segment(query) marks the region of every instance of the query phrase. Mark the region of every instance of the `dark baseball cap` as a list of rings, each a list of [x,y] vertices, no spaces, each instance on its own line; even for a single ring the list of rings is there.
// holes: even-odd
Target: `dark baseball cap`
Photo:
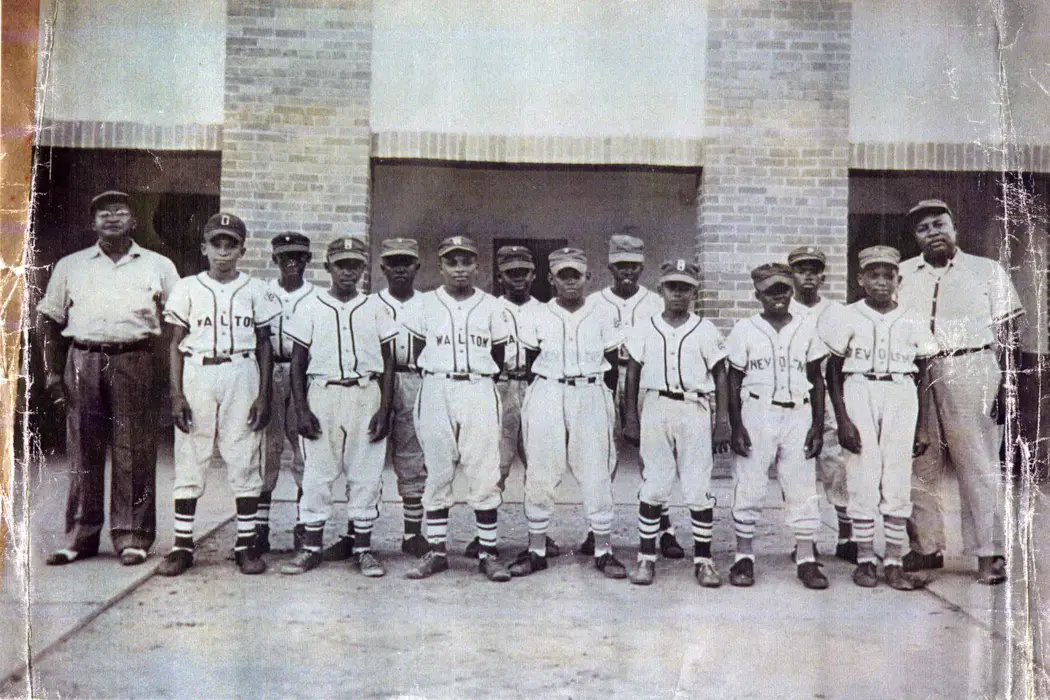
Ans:
[[[444,239],[441,243],[438,250],[439,258],[457,250],[468,252],[477,255],[479,252],[477,245],[472,239],[466,236],[456,235]]]
[[[698,286],[700,273],[699,267],[694,261],[683,258],[678,258],[663,262],[660,267],[660,275],[658,281],[660,283],[670,282],[674,281],[687,283],[693,286]]]
[[[501,246],[497,252],[497,264],[499,271],[503,272],[511,269],[524,269],[535,270],[535,265],[531,251],[527,247],[521,246]]]
[[[878,245],[865,248],[859,252],[858,257],[859,268],[862,270],[871,265],[881,263],[899,267],[900,259],[900,254],[898,250],[890,246]]]
[[[92,214],[98,209],[104,206],[115,203],[121,203],[130,207],[129,199],[129,195],[124,192],[116,190],[107,190],[95,196],[91,200],[89,210]]]
[[[814,261],[819,263],[823,266],[826,266],[826,256],[820,249],[810,246],[804,246],[791,251],[788,256],[788,264],[792,266],[803,261]]]
[[[921,200],[908,211],[905,218],[907,229],[912,230],[921,218],[930,214],[947,213],[954,221],[954,215],[949,207],[944,201],[937,199],[929,199],[925,200]]]
[[[366,243],[356,236],[348,236],[338,238],[330,242],[327,248],[326,255],[326,262],[333,263],[345,259],[355,259],[363,262],[367,262],[368,256],[368,249]]]
[[[285,232],[274,236],[271,240],[272,254],[301,253],[311,253],[309,238],[303,234],[295,232]]]
[[[203,231],[203,237],[205,241],[209,241],[213,238],[219,235],[227,235],[233,237],[243,244],[246,238],[246,227],[243,221],[238,217],[232,214],[223,212],[219,212],[210,217],[205,224]]]
[[[392,238],[381,241],[381,249],[380,258],[399,256],[403,256],[415,258],[419,259],[419,246],[418,241],[408,238]]]
[[[790,267],[782,263],[768,263],[759,266],[751,271],[750,275],[756,289],[760,291],[765,291],[774,285],[779,283],[792,287],[794,282],[794,278]]]

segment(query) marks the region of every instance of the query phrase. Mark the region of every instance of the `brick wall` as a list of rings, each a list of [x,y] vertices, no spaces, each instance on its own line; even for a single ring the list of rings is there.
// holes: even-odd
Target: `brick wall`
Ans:
[[[370,106],[372,15],[371,0],[228,0],[225,78],[225,120],[223,133],[221,195],[223,208],[244,218],[250,232],[243,268],[274,277],[267,241],[277,232],[298,229],[314,241],[315,264],[307,276],[319,278],[318,262],[328,240],[341,235],[367,236],[369,223],[370,153]]]
[[[827,294],[842,299],[845,295],[849,145],[848,136],[851,3],[847,0],[710,0],[708,18],[704,166],[698,213],[698,257],[705,279],[699,307],[723,328],[758,309],[748,271],[761,263],[786,259],[787,252],[800,245],[819,245],[829,256]]]

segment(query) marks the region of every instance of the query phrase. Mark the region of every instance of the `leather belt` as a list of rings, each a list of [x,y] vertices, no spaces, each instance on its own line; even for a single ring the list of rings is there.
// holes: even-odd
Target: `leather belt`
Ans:
[[[395,373],[417,373],[419,369],[404,365],[399,365],[395,367]]]
[[[981,352],[992,349],[992,345],[990,344],[977,348],[971,348],[949,351],[944,351],[934,356],[934,357],[943,358],[961,356]]]
[[[524,372],[504,372],[499,375],[500,381],[513,380],[518,381],[522,381],[527,379],[527,374]]]
[[[425,371],[425,374],[432,376],[440,377],[456,381],[475,381],[484,378],[491,378],[490,375],[475,373],[450,373]]]
[[[329,380],[325,382],[325,386],[356,387],[361,387],[366,386],[375,378],[372,376],[364,376],[364,377],[340,379],[338,380]]]
[[[235,353],[232,355],[214,356],[198,355],[191,353],[184,355],[185,359],[204,366],[215,366],[253,357],[253,352],[249,351]]]
[[[673,400],[684,401],[692,399],[698,399],[706,397],[706,394],[697,391],[691,392],[678,392],[662,390],[658,390],[659,396]]]
[[[87,352],[93,352],[114,355],[130,352],[149,350],[152,345],[152,339],[146,338],[135,341],[120,343],[101,343],[77,341],[73,341],[73,345],[76,349]]]
[[[558,383],[569,386],[582,386],[595,384],[600,380],[599,376],[593,375],[591,376],[582,376],[558,378],[554,379],[546,377],[543,378],[549,381],[555,381]]]
[[[291,362],[291,358],[287,358],[279,357],[274,356],[273,361],[278,364],[286,364]]]
[[[908,373],[893,373],[885,374],[863,373],[860,375],[871,381],[886,381],[891,382],[896,381],[898,377],[912,379],[914,374]]]
[[[770,404],[778,407],[792,409],[799,405],[807,405],[810,399],[806,398],[799,404],[798,402],[790,401],[784,402],[771,400]],[[750,398],[762,400],[760,396],[752,392],[749,392]]]

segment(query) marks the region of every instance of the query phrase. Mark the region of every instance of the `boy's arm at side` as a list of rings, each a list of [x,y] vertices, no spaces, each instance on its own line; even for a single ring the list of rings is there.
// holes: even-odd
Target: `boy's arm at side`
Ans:
[[[844,405],[843,371],[844,357],[832,354],[828,359],[828,365],[826,371],[828,394],[830,398],[838,426],[837,432],[840,444],[843,448],[855,454],[859,454],[861,447],[859,432],[849,417]]]
[[[309,363],[309,348],[299,342],[295,342],[293,348],[290,371],[290,387],[297,418],[299,435],[312,440],[318,438],[321,433],[319,421],[309,408],[307,397],[307,378],[306,374]]]
[[[642,365],[632,357],[628,361],[625,382],[625,396],[624,415],[623,438],[630,444],[637,446],[640,440],[640,421],[638,407],[638,401],[640,381],[640,376]]]
[[[368,431],[370,442],[377,442],[385,438],[389,434],[391,413],[394,393],[395,371],[395,338],[382,343],[383,371],[380,381],[380,388],[381,396],[379,408],[370,420]]]
[[[748,433],[743,424],[742,417],[741,389],[744,372],[730,365],[728,373],[728,392],[727,400],[729,419],[732,433],[731,446],[733,452],[741,456],[748,456],[751,448],[751,441]]]
[[[913,457],[919,457],[926,452],[930,444],[929,432],[927,428],[926,416],[928,406],[926,402],[933,398],[930,393],[930,380],[928,359],[916,358],[915,363],[918,369],[917,381],[918,407],[916,426],[913,448]]]
[[[726,453],[729,449],[732,437],[732,430],[729,418],[728,398],[729,394],[728,373],[727,369],[728,360],[723,359],[717,363],[712,370],[712,374],[715,385],[715,421],[712,436],[712,448],[715,453]]]
[[[617,347],[605,353],[605,359],[610,365],[610,369],[604,373],[604,382],[609,389],[615,393],[617,388],[619,366],[619,345]]]
[[[255,354],[258,363],[260,382],[258,395],[249,412],[249,426],[252,431],[259,431],[269,423],[272,397],[273,357],[270,329],[268,325],[255,328],[256,340]]]
[[[506,348],[506,341],[498,343],[494,343],[491,348],[490,354],[498,369],[497,375],[502,372],[504,368],[504,364]]]
[[[533,366],[535,361],[538,357],[540,351],[530,348],[525,348],[525,365],[526,379],[530,385],[536,376],[533,371]]]
[[[169,340],[168,346],[169,356],[169,377],[172,406],[171,408],[173,420],[177,428],[187,434],[192,426],[192,413],[183,391],[183,380],[184,358],[178,347],[187,334],[187,329],[181,325],[167,324]]]
[[[805,446],[805,455],[807,459],[816,457],[821,452],[823,445],[823,430],[825,415],[825,394],[826,388],[821,369],[822,358],[806,363],[807,377],[811,384],[810,396],[812,423],[806,437]]]

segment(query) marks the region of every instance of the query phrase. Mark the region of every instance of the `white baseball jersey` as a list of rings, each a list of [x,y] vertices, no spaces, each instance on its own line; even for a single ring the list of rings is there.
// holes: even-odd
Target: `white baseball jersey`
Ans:
[[[728,359],[732,366],[744,373],[741,389],[771,401],[801,403],[807,398],[811,387],[806,370],[807,363],[822,359],[828,352],[817,334],[813,317],[797,315],[778,332],[758,314],[736,323],[727,340]]]
[[[624,332],[654,315],[661,314],[664,309],[664,302],[660,295],[640,285],[635,294],[626,299],[615,294],[610,286],[589,295],[588,299],[598,302],[607,307],[614,312],[617,328],[622,328]],[[625,363],[628,358],[627,348],[621,347],[620,360]]]
[[[840,302],[822,296],[817,303],[811,307],[803,304],[793,297],[789,303],[788,311],[794,316],[814,316],[818,334],[822,339],[827,328],[835,324],[844,312],[845,305]]]
[[[404,317],[403,324],[410,334],[424,341],[425,346],[418,359],[418,366],[425,371],[493,375],[501,371],[491,356],[492,346],[507,342],[509,334],[503,317],[503,307],[497,298],[477,288],[471,296],[461,301],[452,298],[442,287],[419,295],[418,301],[403,307]]]
[[[298,343],[310,349],[310,358],[306,374],[312,379],[324,382],[359,378],[383,373],[382,343],[396,338],[399,326],[391,317],[387,308],[376,297],[359,294],[344,302],[338,300],[325,290],[309,297],[301,304],[284,331]]]
[[[664,320],[661,314],[655,315],[635,326],[628,334],[626,345],[630,357],[641,364],[640,388],[646,390],[710,393],[716,389],[711,371],[727,355],[722,336],[711,322],[690,313],[686,322],[674,328]]]
[[[295,313],[298,306],[303,300],[317,293],[317,287],[311,283],[306,281],[297,289],[289,291],[280,286],[277,279],[270,281],[267,286],[279,303],[282,310],[277,318],[270,324],[272,341],[275,359],[290,360],[294,343],[293,339],[285,333],[285,327]]]
[[[879,313],[862,300],[848,306],[837,322],[826,329],[824,340],[831,353],[844,358],[843,373],[909,374],[918,372],[914,360],[936,354],[939,348],[926,320],[913,310],[900,306],[887,313]]]
[[[277,318],[281,310],[277,299],[264,282],[240,271],[235,279],[225,283],[214,280],[205,271],[196,275],[180,279],[175,285],[165,307],[164,316],[166,322],[186,328],[188,333],[178,347],[182,353],[215,357],[255,350],[256,345],[255,327],[267,326]]]
[[[414,367],[414,360],[412,348],[412,336],[403,325],[404,311],[405,305],[417,302],[419,295],[415,294],[406,301],[402,301],[391,295],[389,291],[385,289],[372,295],[383,304],[398,327],[398,333],[395,344],[395,357],[397,366],[403,368]]]
[[[523,325],[528,322],[527,315],[534,312],[543,306],[542,302],[530,296],[524,304],[519,305],[509,300],[505,297],[500,297],[500,301],[503,305],[505,310],[505,322],[510,333],[505,355],[504,369],[510,372],[524,371],[525,365],[525,349],[519,341]]]
[[[527,348],[540,352],[531,369],[535,374],[551,379],[599,375],[611,369],[604,354],[620,347],[623,342],[623,333],[617,322],[617,318],[609,306],[596,301],[592,295],[586,299],[582,307],[571,312],[561,307],[554,298],[531,313],[518,341]]]

